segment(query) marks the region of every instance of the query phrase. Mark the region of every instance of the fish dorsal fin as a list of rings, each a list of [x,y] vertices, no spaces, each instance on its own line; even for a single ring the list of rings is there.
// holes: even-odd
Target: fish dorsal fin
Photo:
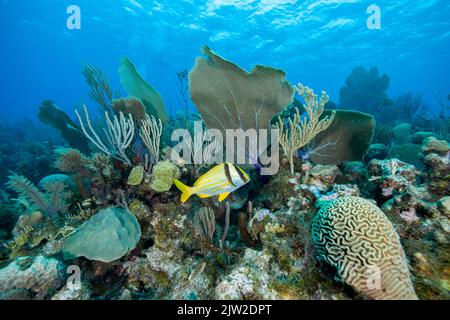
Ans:
[[[219,197],[219,202],[221,202],[227,198],[229,196],[230,192],[228,192],[221,194]]]
[[[223,170],[224,164],[221,164],[217,165],[201,176],[196,180],[193,186],[197,186],[201,183],[206,179],[215,174],[221,170]]]

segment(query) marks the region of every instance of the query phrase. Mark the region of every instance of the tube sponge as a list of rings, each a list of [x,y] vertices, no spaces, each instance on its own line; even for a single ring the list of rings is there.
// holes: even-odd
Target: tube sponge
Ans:
[[[411,279],[406,258],[398,236],[389,220],[380,209],[369,201],[358,197],[343,197],[329,202],[322,207],[313,219],[312,235],[318,258],[334,266],[343,280],[355,289],[373,299],[388,300],[413,300],[417,299]]]

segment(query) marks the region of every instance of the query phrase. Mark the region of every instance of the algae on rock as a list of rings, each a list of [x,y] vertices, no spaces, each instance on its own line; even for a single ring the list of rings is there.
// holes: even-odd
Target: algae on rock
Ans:
[[[159,192],[165,192],[169,191],[173,184],[173,180],[179,178],[180,174],[180,171],[178,167],[170,161],[166,160],[167,161],[161,161],[156,164],[153,168],[152,179],[150,186],[154,191]]]

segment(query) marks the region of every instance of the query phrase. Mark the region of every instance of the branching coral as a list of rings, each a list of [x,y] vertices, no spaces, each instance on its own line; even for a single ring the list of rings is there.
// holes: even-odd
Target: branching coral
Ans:
[[[215,231],[216,225],[215,214],[213,210],[209,207],[203,207],[194,217],[194,224],[196,231],[201,238],[211,243],[212,243]]]
[[[66,190],[66,186],[61,182],[46,183],[44,187],[47,193],[42,192],[27,179],[25,177],[17,175],[10,175],[7,186],[19,194],[21,199],[25,200],[34,208],[42,211],[53,217],[66,213],[68,208],[67,200],[71,197],[71,193]]]
[[[91,90],[88,95],[105,111],[110,112],[112,103],[114,96],[119,96],[118,92],[114,93],[111,87],[109,79],[106,73],[101,68],[85,63],[83,66],[83,70],[82,72]]]
[[[303,98],[306,104],[305,109],[308,114],[308,118],[302,118],[299,110],[297,107],[294,119],[289,119],[289,127],[285,129],[284,123],[279,117],[277,126],[280,138],[280,144],[282,147],[285,155],[290,163],[291,173],[294,174],[294,154],[313,140],[316,135],[325,130],[330,126],[335,116],[335,111],[329,116],[319,120],[329,99],[328,95],[323,91],[319,101],[313,91],[313,90],[300,84],[295,89],[299,95]]]
[[[98,174],[106,178],[110,178],[113,176],[114,172],[114,168],[112,163],[111,162],[112,158],[108,155],[103,153],[96,153],[91,157],[91,161],[87,164],[87,168],[93,172]]]
[[[12,256],[13,254],[19,251],[28,243],[30,234],[34,229],[30,226],[26,226],[23,230],[22,229],[14,239],[3,244],[3,246],[12,252]]]
[[[107,139],[107,144],[103,141],[96,132],[92,125],[87,108],[84,105],[84,110],[86,121],[86,125],[77,110],[76,114],[80,123],[82,130],[86,137],[99,149],[103,152],[129,166],[132,164],[126,153],[127,148],[129,147],[133,140],[135,135],[135,127],[133,118],[131,114],[129,114],[127,119],[121,111],[117,117],[115,114],[112,122],[108,112],[105,112],[105,116],[106,128],[103,129]]]
[[[79,174],[83,176],[89,176],[86,169],[86,165],[89,163],[89,159],[77,149],[62,148],[58,148],[55,150],[56,160],[54,166],[63,172],[68,173]]]
[[[90,159],[88,158],[77,149],[62,148],[58,148],[55,150],[56,160],[54,166],[63,172],[73,174],[73,178],[76,183],[81,195],[86,198],[89,196],[85,189],[83,182],[83,178],[90,178],[90,174],[88,168],[88,164],[90,163]]]
[[[141,120],[140,136],[146,147],[151,157],[152,163],[156,163],[159,159],[160,143],[162,132],[162,123],[160,119],[158,121],[152,116],[147,115],[145,120]]]

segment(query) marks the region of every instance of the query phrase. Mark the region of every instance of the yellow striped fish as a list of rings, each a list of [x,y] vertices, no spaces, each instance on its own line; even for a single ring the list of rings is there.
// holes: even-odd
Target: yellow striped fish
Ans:
[[[230,193],[234,191],[248,183],[250,179],[246,172],[236,165],[229,163],[225,163],[215,166],[197,180],[191,188],[187,186],[178,180],[174,180],[175,185],[182,193],[180,202],[185,203],[189,197],[195,194],[201,198],[206,198],[219,195],[219,200],[220,202],[226,199]]]

